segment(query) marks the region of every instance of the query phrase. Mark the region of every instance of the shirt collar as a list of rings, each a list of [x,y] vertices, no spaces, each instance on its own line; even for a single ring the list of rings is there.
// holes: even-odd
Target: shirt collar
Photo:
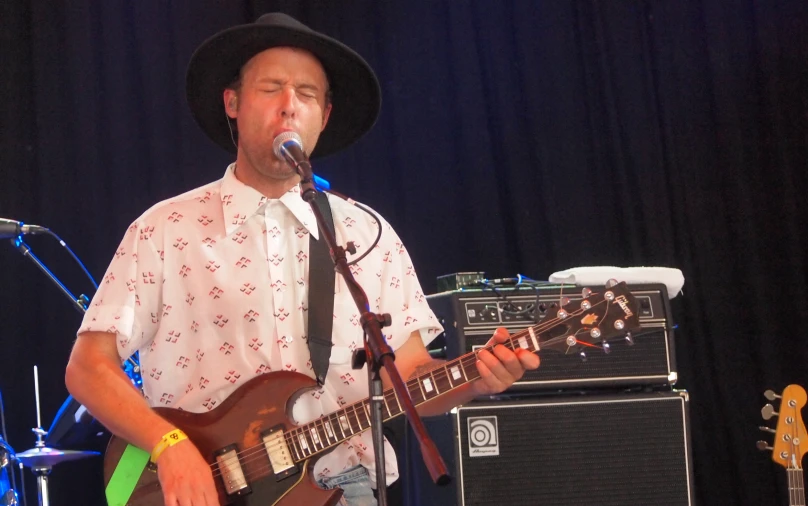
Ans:
[[[228,237],[249,219],[263,208],[269,199],[253,188],[239,181],[235,174],[235,162],[228,167],[222,180],[221,189],[221,198],[226,233]],[[316,220],[309,204],[302,200],[298,184],[280,197],[279,201],[285,205],[300,223],[315,239],[319,239]]]

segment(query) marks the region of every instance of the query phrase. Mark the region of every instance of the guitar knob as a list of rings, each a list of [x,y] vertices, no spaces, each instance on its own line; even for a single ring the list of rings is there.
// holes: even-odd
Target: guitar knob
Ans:
[[[770,433],[775,434],[776,434],[776,430],[766,426],[758,426],[759,430]]]
[[[761,451],[772,450],[772,447],[767,443],[764,441],[757,441],[756,444],[757,449]]]
[[[782,397],[776,393],[773,390],[769,389],[764,392],[764,395],[768,400],[773,401],[776,399],[778,399]]]
[[[770,404],[766,404],[761,410],[761,414],[764,419],[768,420],[775,416],[779,416],[779,413],[775,412],[773,406]]]

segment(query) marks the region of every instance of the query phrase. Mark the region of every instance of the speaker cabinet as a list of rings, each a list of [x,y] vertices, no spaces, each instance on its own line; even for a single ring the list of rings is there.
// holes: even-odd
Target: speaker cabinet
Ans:
[[[680,506],[693,504],[693,483],[686,392],[657,392],[546,398],[519,401],[475,402],[442,416],[425,419],[428,431],[435,441],[452,475],[453,484],[437,488],[430,480],[413,433],[407,428],[404,439],[401,471],[405,502],[409,506],[444,505],[575,506]]]

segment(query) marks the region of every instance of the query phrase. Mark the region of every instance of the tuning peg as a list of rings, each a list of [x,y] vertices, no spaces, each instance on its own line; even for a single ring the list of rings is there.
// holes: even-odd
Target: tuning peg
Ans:
[[[766,404],[761,410],[762,417],[766,420],[770,420],[773,416],[777,416],[780,414],[776,412],[775,413],[773,406],[770,404]]]
[[[602,348],[605,354],[609,354],[611,350],[608,342],[604,342],[602,345]]]
[[[762,451],[771,450],[772,450],[772,448],[769,444],[764,441],[757,441],[756,444],[757,449]]]
[[[618,330],[623,330],[621,329],[625,328],[625,323],[623,320],[619,320],[619,319],[614,322],[614,328]]]
[[[588,288],[583,288],[582,293],[583,298],[587,298],[592,294],[592,290]]]
[[[619,282],[615,279],[614,278],[607,280],[606,285],[605,283],[606,288],[611,288],[617,285],[618,283]]]
[[[769,389],[764,392],[764,395],[768,400],[773,401],[776,399],[780,399],[781,397],[780,395],[776,394],[773,390]]]
[[[770,433],[775,434],[776,434],[776,430],[766,426],[758,426],[759,430]]]
[[[600,338],[602,334],[599,328],[595,327],[590,330],[590,334],[592,338],[596,339]]]
[[[585,352],[586,351],[581,351],[579,354],[580,357],[583,362],[586,362],[587,360],[587,356]]]
[[[627,343],[627,345],[632,346],[635,344],[634,339],[631,333],[632,332],[627,332],[625,336],[625,339]]]
[[[570,302],[570,298],[565,296],[560,298],[560,304],[562,307],[568,305]]]

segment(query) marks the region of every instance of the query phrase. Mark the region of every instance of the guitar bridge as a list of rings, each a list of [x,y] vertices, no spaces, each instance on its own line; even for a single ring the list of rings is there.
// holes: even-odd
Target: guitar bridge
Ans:
[[[262,434],[262,441],[274,473],[278,481],[298,472],[295,462],[290,453],[286,440],[283,426],[276,426]]]
[[[223,482],[224,488],[228,496],[241,496],[251,493],[251,488],[247,482],[238,452],[237,446],[233,444],[223,448],[216,452],[214,456],[218,467],[221,473],[220,478]]]

